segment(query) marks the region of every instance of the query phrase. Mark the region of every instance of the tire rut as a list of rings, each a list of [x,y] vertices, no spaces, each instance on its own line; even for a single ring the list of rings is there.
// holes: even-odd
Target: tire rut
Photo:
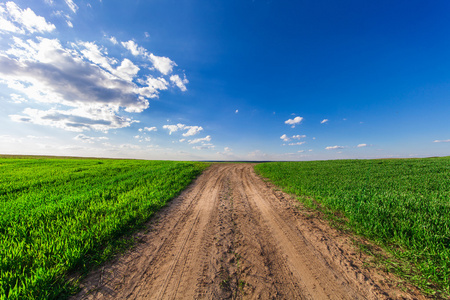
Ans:
[[[136,235],[141,242],[129,252],[113,260],[90,274],[82,283],[82,291],[71,299],[395,299],[423,299],[419,293],[408,294],[385,284],[375,282],[384,276],[360,268],[352,253],[349,239],[342,236],[319,220],[306,219],[296,207],[298,203],[287,195],[275,191],[256,175],[251,164],[214,164],[207,170],[186,190],[158,213],[147,226],[147,230]]]

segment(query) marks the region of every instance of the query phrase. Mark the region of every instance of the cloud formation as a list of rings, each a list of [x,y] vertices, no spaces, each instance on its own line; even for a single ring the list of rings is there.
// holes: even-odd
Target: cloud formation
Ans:
[[[288,142],[292,140],[292,139],[296,139],[301,140],[299,139],[304,138],[307,136],[305,135],[294,135],[291,137],[289,137],[285,134],[284,134],[279,138],[286,142]],[[306,142],[302,142],[300,143],[296,143],[295,145],[299,145],[304,143]],[[295,144],[288,144],[290,145],[294,145]]]
[[[141,132],[146,131],[150,132],[153,131],[157,131],[157,127],[146,127],[142,128],[138,128],[140,129],[137,131]]]
[[[209,136],[207,136],[204,138],[199,138],[192,140],[187,141],[190,143],[188,144],[194,144],[202,142],[206,142],[207,140],[207,142],[211,141],[211,136],[207,135]]]
[[[132,55],[136,56],[140,56],[146,59],[152,63],[153,67],[164,75],[167,75],[173,72],[173,66],[177,66],[177,64],[169,58],[161,56],[157,56],[152,53],[148,52],[145,48],[137,45],[133,40],[129,40],[129,41],[121,43],[124,47],[130,51]],[[188,82],[181,82],[182,86]]]
[[[289,119],[285,121],[285,124],[292,125],[291,128],[295,128],[296,125],[300,124],[300,123],[303,119],[303,117],[300,117],[298,116],[293,119]]]
[[[0,83],[15,91],[11,99],[15,102],[26,102],[30,105],[37,103],[53,106],[53,108],[45,110],[29,107],[20,114],[16,113],[9,116],[16,122],[26,122],[59,128],[71,131],[98,130],[104,131],[126,127],[136,121],[125,113],[140,113],[149,107],[149,99],[158,98],[160,91],[170,88],[169,81],[185,92],[188,81],[183,73],[184,80],[178,74],[166,75],[173,72],[173,67],[177,65],[168,58],[156,56],[131,41],[122,44],[135,55],[144,55],[144,62],[134,61],[128,58],[117,59],[108,55],[108,48],[93,42],[79,41],[62,44],[59,39],[39,36],[35,34],[50,34],[55,30],[55,26],[33,12],[30,8],[23,9],[11,1],[4,4],[0,3],[0,37],[9,41],[9,49],[0,50]],[[162,73],[157,76],[149,74],[148,60],[152,61],[155,69]],[[64,0],[74,14],[78,8],[72,0]],[[189,131],[185,135],[195,135],[201,128],[185,128]],[[111,42],[118,44],[117,40],[112,37]]]
[[[38,33],[51,32],[56,28],[54,24],[46,21],[44,17],[38,16],[29,8],[22,10],[18,5],[11,1],[10,1],[5,4],[0,3],[0,32],[6,32],[22,34],[40,32]]]
[[[74,139],[85,143],[91,143],[91,144],[97,141],[107,140],[110,138],[106,137],[93,137],[82,134],[80,134],[76,136],[75,135]]]
[[[169,134],[170,136],[173,132],[177,132],[179,130],[186,130],[188,131],[182,134],[182,135],[186,137],[188,136],[192,136],[197,134],[204,129],[200,126],[188,126],[184,124],[179,123],[175,125],[165,125],[164,124],[163,129],[167,129],[169,130]]]
[[[340,146],[336,145],[337,146],[329,146],[324,149],[329,150],[335,150],[342,149],[346,148],[344,146]]]
[[[437,143],[450,143],[450,139],[446,139],[448,140],[435,140],[432,142]]]
[[[357,148],[365,147],[369,146],[368,145],[364,143],[365,144],[359,144],[358,143]]]
[[[326,119],[324,119],[319,123],[323,124],[328,122],[330,120]]]

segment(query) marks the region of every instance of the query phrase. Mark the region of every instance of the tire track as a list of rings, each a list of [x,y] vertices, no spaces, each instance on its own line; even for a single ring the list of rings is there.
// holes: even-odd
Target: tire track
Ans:
[[[351,242],[317,220],[306,219],[295,207],[297,202],[281,192],[275,192],[255,174],[251,164],[214,164],[207,170],[185,191],[157,214],[148,225],[146,231],[136,235],[141,243],[128,253],[108,263],[88,276],[82,283],[82,291],[72,299],[390,299],[394,298],[421,299],[420,294],[410,295],[389,286],[375,283],[382,275],[359,268],[355,263],[355,258],[346,249],[351,249]]]

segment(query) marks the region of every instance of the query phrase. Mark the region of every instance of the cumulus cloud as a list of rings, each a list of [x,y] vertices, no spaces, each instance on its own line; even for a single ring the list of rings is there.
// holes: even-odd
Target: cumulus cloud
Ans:
[[[437,143],[450,143],[450,139],[446,139],[448,140],[435,140],[432,142]]]
[[[0,32],[3,31],[22,34],[40,32],[40,33],[49,32],[53,31],[56,28],[54,24],[46,21],[44,17],[38,16],[29,8],[21,9],[18,5],[11,1],[10,1],[5,4],[0,3]]]
[[[239,110],[237,108],[235,111],[235,114],[238,114],[239,112]]]
[[[167,130],[168,128],[170,136],[173,132],[177,132],[179,130],[186,130],[188,131],[182,134],[182,135],[186,137],[188,136],[192,136],[197,134],[204,129],[200,126],[188,126],[184,124],[179,123],[175,125],[164,125],[163,128]]]
[[[209,136],[207,136],[204,138],[199,138],[192,140],[187,141],[190,143],[188,144],[194,144],[202,142],[206,142],[207,140],[207,142],[211,141],[211,136],[207,135]]]
[[[323,124],[328,122],[330,120],[326,119],[324,119],[319,123]]]
[[[26,102],[28,101],[21,96],[17,94],[13,93],[11,95],[10,93],[11,102],[16,103],[21,103]]]
[[[286,141],[290,141],[290,138],[285,134],[283,134],[280,138],[281,139],[283,139],[281,140],[288,142]]]
[[[296,125],[300,124],[300,123],[303,119],[303,117],[300,117],[298,116],[293,119],[289,119],[285,121],[285,124],[292,125],[292,126],[290,127],[295,128]]]
[[[291,137],[294,139],[299,139],[304,138],[307,136],[305,135],[295,135]]]
[[[279,138],[286,142],[288,142],[292,140],[292,139],[296,139],[301,140],[299,139],[304,138],[307,136],[305,135],[294,135],[291,137],[289,137],[285,134],[284,134]],[[300,142],[302,143],[296,143],[298,144],[302,144],[305,142]],[[288,144],[291,145],[295,145],[293,144]]]
[[[167,75],[173,72],[173,66],[177,66],[177,64],[169,58],[161,56],[157,56],[152,53],[148,52],[145,48],[137,45],[133,40],[129,40],[129,41],[121,43],[124,47],[130,51],[132,55],[137,56],[141,56],[145,58],[152,63],[154,68],[156,69],[164,75]],[[184,86],[188,81],[184,82],[180,78],[180,85]],[[184,89],[179,86],[182,90]]]
[[[147,131],[149,132],[153,131],[157,131],[157,128],[155,127],[143,127],[145,128],[141,128],[140,127],[139,132]]]
[[[344,146],[340,146],[336,145],[337,146],[329,146],[324,149],[328,150],[333,150],[344,149]]]
[[[178,123],[180,124],[172,125],[165,125],[164,124],[163,129],[168,129],[169,131],[169,135],[170,135],[174,132],[176,132],[181,129],[184,129],[186,125],[182,124]]]
[[[181,91],[185,91],[187,90],[186,85],[189,81],[186,78],[182,79],[181,79],[179,75],[173,75],[171,76],[170,77],[170,81],[172,81]]]
[[[21,115],[10,115],[10,117],[13,121],[29,123],[54,127],[69,131],[80,132],[88,130],[107,131],[111,129],[117,129],[129,126],[136,121],[129,118],[118,116],[112,111],[108,112],[107,110],[102,109],[99,112],[97,109],[81,108],[69,110],[55,110],[57,109],[43,110],[26,108]]]
[[[94,42],[79,41],[62,44],[58,39],[46,37],[36,36],[36,32],[50,34],[56,27],[29,9],[22,9],[13,2],[0,3],[0,37],[7,33],[10,48],[0,50],[0,83],[15,91],[11,96],[11,100],[16,103],[23,102],[27,99],[30,106],[37,102],[53,105],[53,109],[35,109],[30,107],[21,112],[10,115],[11,119],[18,122],[24,122],[55,127],[71,131],[98,130],[104,131],[126,127],[137,121],[123,114],[128,113],[140,113],[149,107],[149,99],[159,97],[160,91],[169,89],[169,79],[182,90],[187,82],[186,76],[183,80],[179,75],[165,76],[160,74],[156,77],[148,73],[148,59],[133,61],[128,58],[117,59],[108,55],[108,51],[105,47]],[[130,41],[124,46],[139,54],[151,56],[145,49]],[[203,129],[186,127],[186,135],[194,135]],[[72,0],[66,0],[66,4],[75,12],[78,8]],[[159,73],[168,74],[170,69],[162,68]],[[119,44],[115,38],[109,38],[113,44]],[[144,67],[145,75],[138,75]],[[62,12],[53,13],[62,16]],[[66,21],[71,18],[65,15]],[[172,67],[177,64],[169,63]]]
[[[357,147],[359,148],[363,147],[367,147],[368,145],[364,143],[362,144],[358,144]]]

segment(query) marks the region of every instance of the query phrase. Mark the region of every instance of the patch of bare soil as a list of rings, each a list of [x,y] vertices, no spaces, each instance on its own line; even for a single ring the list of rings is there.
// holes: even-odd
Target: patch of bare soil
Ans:
[[[255,174],[251,164],[215,164],[202,174],[191,186],[159,213],[147,226],[147,230],[139,234],[141,243],[126,254],[117,258],[89,275],[82,283],[82,291],[72,299],[426,299],[413,289],[405,293],[395,285],[395,276],[364,266],[368,258],[357,251],[350,237],[328,226],[326,222],[304,211],[296,200],[285,194],[272,188]]]

